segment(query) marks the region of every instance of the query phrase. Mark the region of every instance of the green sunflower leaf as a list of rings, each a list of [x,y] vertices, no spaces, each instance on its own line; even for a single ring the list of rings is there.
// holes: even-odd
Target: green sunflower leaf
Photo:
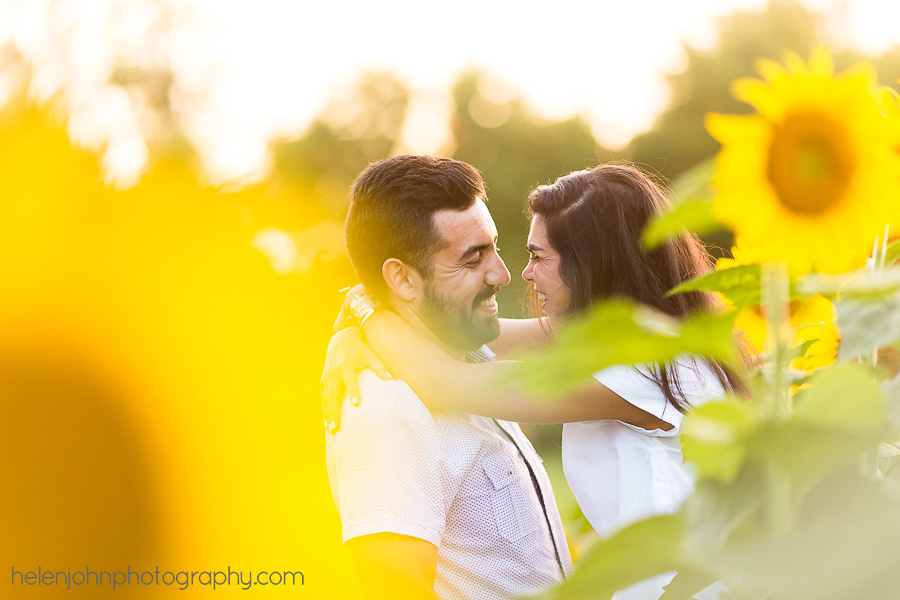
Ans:
[[[703,198],[695,198],[682,201],[675,205],[670,211],[657,215],[649,222],[642,235],[642,242],[649,250],[658,246],[668,239],[682,234],[686,231],[692,231],[696,233],[707,233],[723,228],[722,224],[713,212],[713,204],[711,200]]]
[[[728,298],[737,308],[760,303],[761,271],[760,266],[755,264],[748,264],[707,273],[681,284],[669,291],[669,295],[690,291],[719,292]]]
[[[885,265],[889,266],[895,262],[896,260],[900,259],[900,241],[895,241],[888,246],[886,250],[885,259]]]
[[[668,585],[664,586],[664,593],[659,600],[693,600],[694,594],[705,589],[717,581],[717,578],[708,575],[700,571],[688,568],[680,570]]]
[[[685,354],[705,356],[732,363],[738,360],[733,337],[733,314],[702,313],[681,323],[661,313],[623,301],[598,304],[586,317],[567,324],[561,329],[556,347],[548,352],[526,354],[520,357],[524,361],[512,369],[508,378],[549,399],[564,393],[588,380],[595,371],[614,365],[649,364],[667,362]]]
[[[890,295],[871,297],[849,297],[836,302],[837,320],[841,335],[841,339],[838,351],[838,358],[842,360],[852,360],[859,356],[871,352],[880,347],[889,345],[900,340],[900,296]]]
[[[685,459],[695,465],[701,477],[707,478],[723,483],[729,483],[735,478],[743,462],[748,450],[747,438],[755,428],[757,419],[750,404],[737,400],[728,399],[720,401],[709,402],[695,408],[687,414],[682,427],[682,445]]]
[[[608,539],[595,545],[580,563],[578,568],[565,584],[534,597],[541,600],[561,600],[585,598],[608,598],[615,592],[647,578],[679,568],[683,564],[682,551],[683,521],[680,513],[649,518],[624,528]]]

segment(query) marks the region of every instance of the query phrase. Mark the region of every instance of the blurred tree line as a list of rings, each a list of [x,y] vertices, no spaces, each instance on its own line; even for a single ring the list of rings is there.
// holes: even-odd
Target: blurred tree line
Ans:
[[[764,10],[737,12],[719,19],[716,45],[701,50],[684,43],[685,69],[668,77],[669,105],[649,131],[639,134],[622,148],[607,148],[596,139],[584,115],[553,121],[536,116],[523,99],[510,95],[500,101],[490,90],[499,86],[491,75],[475,70],[460,74],[450,91],[450,142],[438,152],[472,163],[483,172],[488,186],[489,206],[500,232],[500,242],[513,282],[501,294],[501,314],[512,317],[527,314],[521,302],[526,286],[518,275],[526,261],[527,221],[523,213],[528,191],[567,172],[614,160],[630,161],[670,182],[717,153],[717,144],[706,132],[702,123],[709,112],[742,113],[749,109],[729,95],[729,86],[736,78],[755,75],[754,63],[759,57],[781,60],[786,49],[806,57],[815,43],[828,40],[819,16],[794,0],[771,0]],[[323,222],[331,223],[330,232],[338,231],[348,204],[349,188],[358,173],[370,162],[402,151],[402,136],[414,92],[396,75],[389,72],[373,72],[362,75],[349,96],[333,100],[298,137],[272,140],[272,171],[258,187],[254,205],[246,207],[247,218],[260,228],[272,227],[289,232],[303,232]],[[151,163],[166,161],[190,164],[199,172],[201,161],[187,134],[173,95],[179,93],[171,65],[134,66],[124,53],[108,81],[125,89],[139,111]],[[309,260],[311,269],[351,282],[354,276],[337,239],[327,243],[326,261]],[[900,71],[900,45],[878,57],[866,57],[874,63],[885,84],[894,84]],[[173,19],[164,6],[158,6],[155,43],[165,45]],[[6,74],[22,67],[22,61],[13,48],[0,51],[0,67]],[[863,57],[846,50],[836,55],[838,70]],[[728,234],[706,236],[714,250],[731,246]]]
[[[754,63],[759,57],[781,60],[787,49],[805,57],[816,43],[822,41],[820,17],[794,1],[772,1],[764,11],[737,12],[719,20],[717,45],[701,51],[685,44],[686,66],[682,72],[668,76],[671,102],[651,130],[636,136],[625,148],[605,148],[594,136],[585,117],[577,116],[555,122],[535,117],[520,97],[499,104],[483,92],[491,76],[475,70],[461,74],[452,88],[451,145],[441,153],[473,164],[483,172],[488,186],[489,207],[500,231],[500,243],[514,282],[501,293],[501,314],[520,317],[525,286],[518,274],[526,263],[525,244],[528,223],[523,213],[527,193],[537,185],[549,182],[564,173],[612,160],[629,160],[670,181],[717,153],[718,145],[704,130],[703,119],[708,112],[746,113],[749,108],[730,97],[729,86],[735,78],[755,75]],[[360,79],[351,102],[335,103],[317,117],[301,137],[273,141],[274,175],[318,204],[314,210],[342,221],[348,201],[348,189],[357,174],[370,162],[396,153],[412,92],[391,72],[368,73]],[[900,46],[873,60],[886,84],[894,82],[900,69]],[[837,54],[837,69],[843,68],[862,56],[847,52]],[[730,238],[714,234],[707,239],[713,246],[729,247]]]

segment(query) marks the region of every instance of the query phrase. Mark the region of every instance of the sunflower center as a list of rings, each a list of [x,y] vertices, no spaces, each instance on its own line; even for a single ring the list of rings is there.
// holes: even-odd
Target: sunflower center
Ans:
[[[821,215],[839,203],[850,185],[855,163],[850,142],[843,125],[827,115],[815,112],[802,112],[788,115],[780,126],[775,127],[770,145],[767,169],[767,176],[782,204],[791,211],[809,216]]]

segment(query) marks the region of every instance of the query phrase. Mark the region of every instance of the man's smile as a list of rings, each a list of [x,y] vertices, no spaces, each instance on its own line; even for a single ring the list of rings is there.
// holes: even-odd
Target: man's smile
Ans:
[[[481,311],[486,312],[489,314],[496,314],[498,310],[498,307],[495,294],[490,296],[477,304],[476,308]]]

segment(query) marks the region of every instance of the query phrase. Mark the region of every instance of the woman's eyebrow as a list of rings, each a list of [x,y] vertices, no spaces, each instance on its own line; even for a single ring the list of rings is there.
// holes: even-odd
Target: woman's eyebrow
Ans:
[[[526,250],[533,253],[534,252],[544,251],[544,249],[536,245],[532,244],[528,244],[526,247]]]

